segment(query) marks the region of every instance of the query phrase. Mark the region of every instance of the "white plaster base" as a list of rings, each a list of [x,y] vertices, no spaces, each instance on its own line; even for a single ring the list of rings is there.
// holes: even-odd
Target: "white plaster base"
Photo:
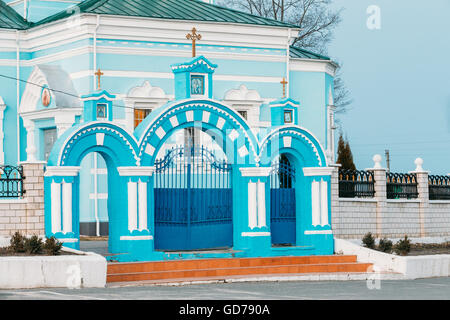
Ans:
[[[373,263],[375,267],[382,272],[393,272],[402,274],[405,279],[431,278],[434,277],[448,277],[450,274],[450,255],[445,254],[439,255],[409,256],[399,256],[385,253],[363,247],[353,242],[341,239],[335,239],[335,252],[347,255],[357,255],[358,262],[364,262]]]
[[[71,288],[103,288],[106,284],[107,263],[105,258],[95,253],[85,253],[64,247],[63,251],[68,251],[78,254],[76,255],[17,257],[0,257],[0,289],[15,289],[68,287]]]

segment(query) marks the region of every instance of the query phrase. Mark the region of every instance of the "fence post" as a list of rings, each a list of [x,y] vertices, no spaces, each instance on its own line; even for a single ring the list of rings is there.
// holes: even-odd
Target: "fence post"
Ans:
[[[31,235],[35,234],[41,236],[45,234],[44,225],[44,167],[45,163],[41,162],[28,163],[22,163],[23,169],[23,173],[25,178],[23,181],[23,187],[25,192],[24,197],[27,201],[26,205],[25,228],[26,235]]]
[[[381,237],[382,233],[382,217],[385,211],[386,205],[387,196],[386,177],[386,169],[381,167],[381,163],[382,157],[378,154],[373,157],[374,164],[373,168],[366,169],[366,171],[372,171],[374,174],[374,181],[375,179],[374,187],[375,193],[374,198],[377,202],[376,213],[376,237]]]
[[[423,164],[423,159],[417,158],[415,161],[416,169],[410,173],[416,174],[417,180],[417,184],[418,198],[420,202],[419,207],[419,217],[420,233],[420,237],[425,237],[426,232],[425,231],[425,215],[427,210],[429,206],[429,179],[428,181],[429,172],[425,171],[422,166]]]
[[[328,166],[333,168],[331,178],[331,220],[333,232],[336,237],[337,234],[334,233],[336,230],[337,229],[333,226],[337,225],[333,222],[336,220],[334,219],[339,217],[340,206],[339,199],[339,168],[342,166],[339,164],[332,164]]]

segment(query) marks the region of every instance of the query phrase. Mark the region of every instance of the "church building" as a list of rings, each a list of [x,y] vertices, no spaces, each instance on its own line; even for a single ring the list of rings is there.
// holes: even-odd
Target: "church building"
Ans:
[[[144,261],[170,259],[176,251],[176,257],[193,258],[193,252],[204,251],[215,257],[242,257],[333,254],[333,235],[331,227],[331,171],[335,161],[333,83],[337,65],[329,58],[291,45],[301,30],[297,26],[218,6],[211,1],[189,0],[89,0],[82,1],[31,0],[0,0],[0,165],[45,163],[45,236],[54,236],[71,248],[79,248],[81,236],[108,236],[108,249],[117,261]]]

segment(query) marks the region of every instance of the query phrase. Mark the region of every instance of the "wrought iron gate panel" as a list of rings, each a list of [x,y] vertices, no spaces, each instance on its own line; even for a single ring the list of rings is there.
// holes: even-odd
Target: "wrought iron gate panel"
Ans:
[[[277,245],[284,244],[295,244],[296,240],[296,205],[295,182],[295,170],[290,164],[288,160],[281,158],[281,160],[273,164],[270,176],[271,192],[271,227],[272,243]]]
[[[225,161],[219,161],[212,152],[202,146],[188,147],[181,146],[169,150],[165,157],[155,163],[156,168],[154,184],[155,206],[155,248],[161,250],[190,250],[223,247],[232,247],[232,207],[231,166]]]

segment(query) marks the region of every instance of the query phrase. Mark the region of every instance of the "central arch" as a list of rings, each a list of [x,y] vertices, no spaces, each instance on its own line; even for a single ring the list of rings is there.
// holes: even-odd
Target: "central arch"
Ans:
[[[139,140],[139,152],[140,164],[146,166],[155,166],[154,183],[154,210],[155,250],[188,250],[233,247],[233,207],[237,202],[233,200],[233,181],[239,178],[237,168],[242,165],[255,164],[258,147],[257,141],[245,119],[229,107],[213,100],[190,100],[169,104],[158,113],[150,114],[136,130],[135,135]],[[208,134],[223,153],[224,159],[216,159],[212,152],[203,146],[187,145],[175,147],[162,157],[160,151],[165,150],[169,139],[178,131],[193,127]]]
[[[140,165],[150,166],[154,165],[159,150],[168,138],[178,129],[194,127],[202,130],[212,136],[221,146],[230,161],[234,164],[255,164],[257,160],[258,144],[257,140],[245,119],[240,115],[229,107],[219,102],[212,100],[194,100],[190,99],[181,102],[173,103],[161,108],[158,112],[152,113],[136,128],[135,135],[139,142],[138,155],[140,159]]]

